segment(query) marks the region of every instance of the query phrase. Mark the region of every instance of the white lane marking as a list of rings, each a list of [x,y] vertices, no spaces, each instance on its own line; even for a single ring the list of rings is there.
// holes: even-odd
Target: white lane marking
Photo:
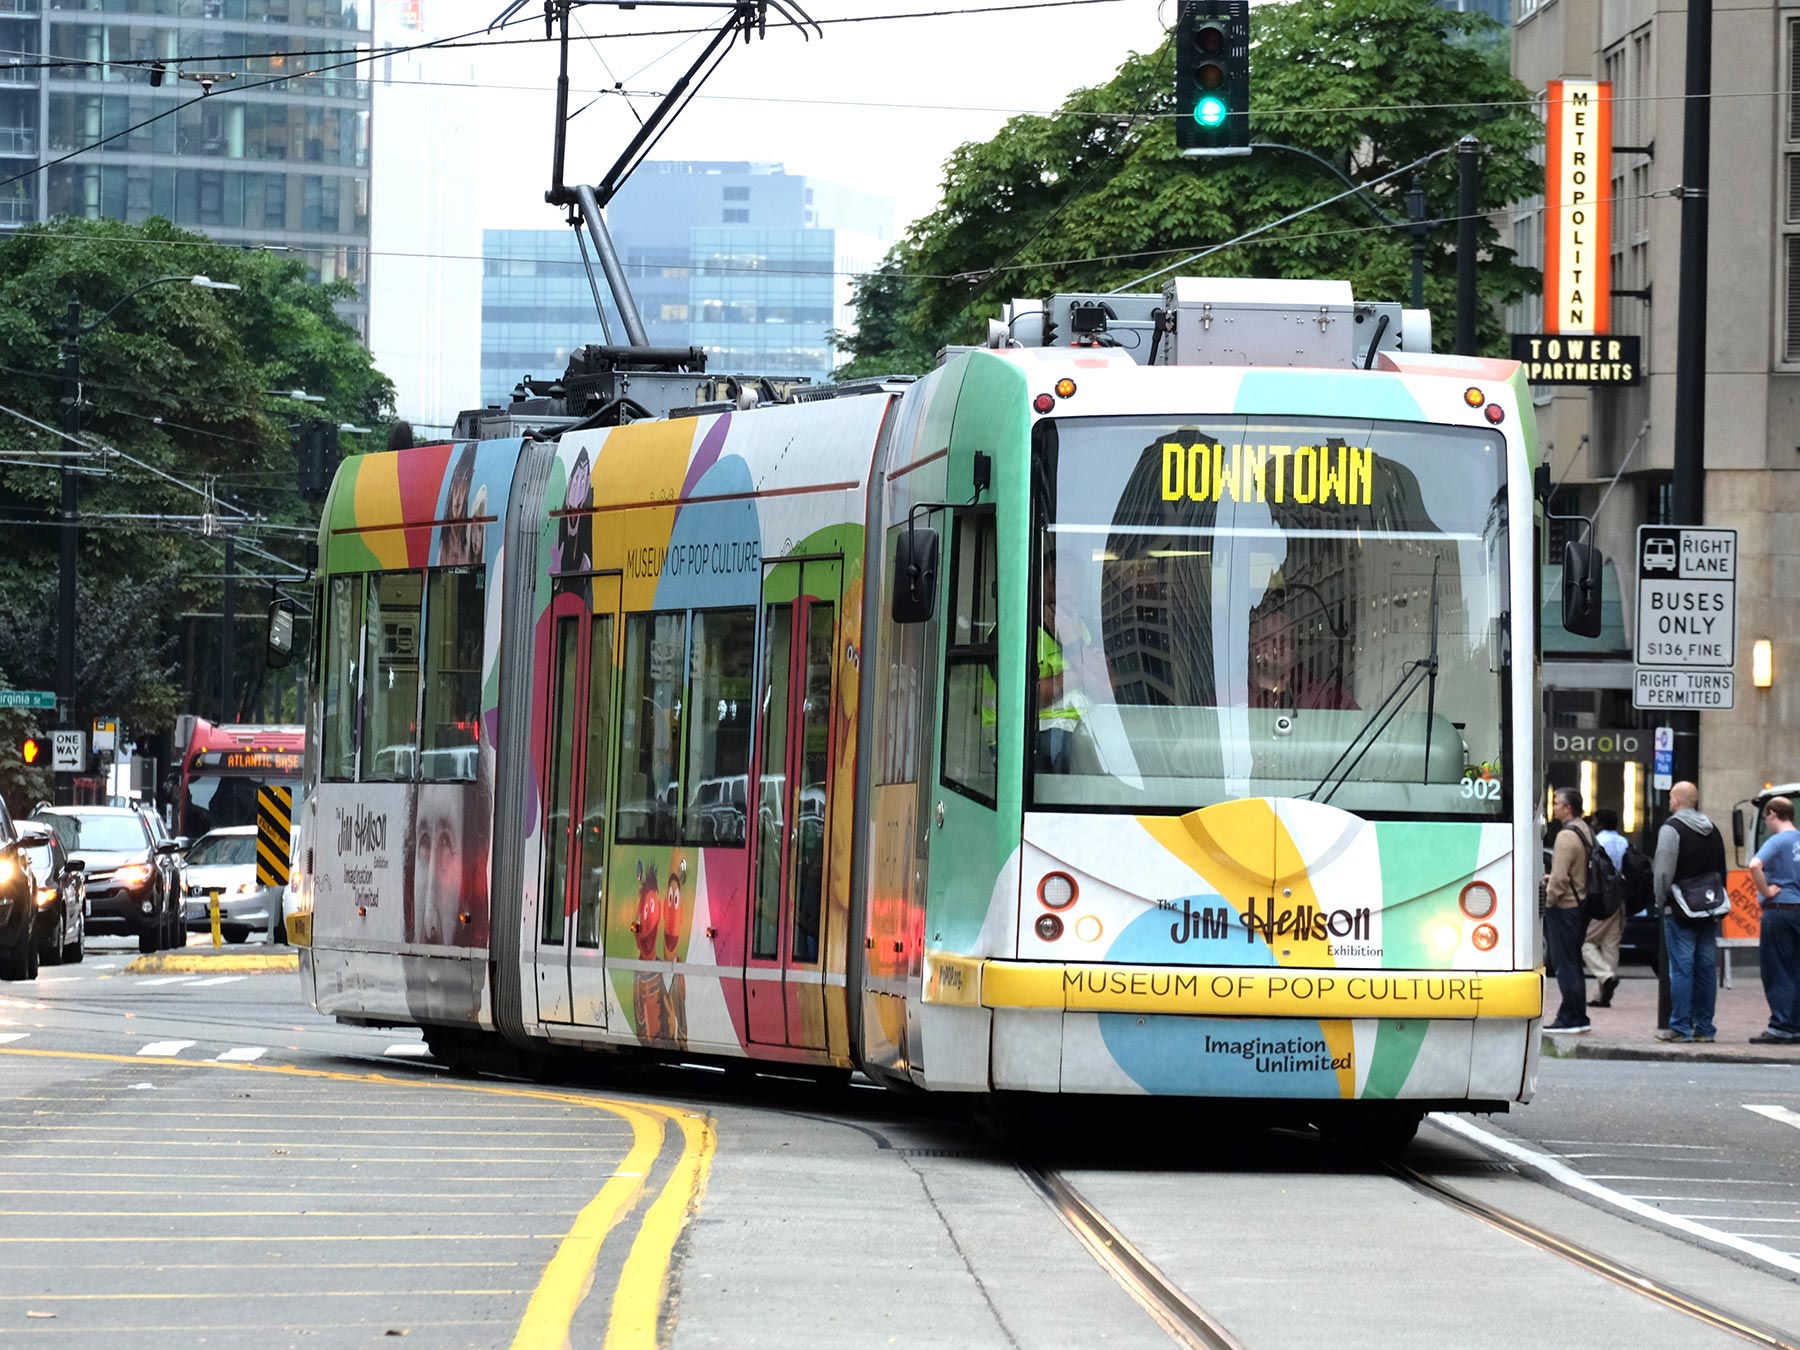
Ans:
[[[107,971],[118,969],[118,963],[100,963],[92,965],[91,969]]]
[[[224,975],[222,976],[209,977],[196,980],[190,987],[196,988],[223,984],[241,981],[249,977],[242,975]]]
[[[71,982],[79,982],[84,977],[77,975],[69,975],[47,976],[40,974],[35,982],[39,984],[51,984]]]
[[[243,1046],[229,1049],[214,1057],[219,1061],[250,1061],[258,1059],[267,1053],[267,1047],[257,1046]]]
[[[149,987],[196,982],[200,977],[189,975],[177,975],[144,979],[140,979],[137,983],[138,987]]]
[[[395,1057],[427,1057],[431,1054],[429,1048],[421,1042],[410,1042],[391,1045],[383,1051],[384,1056]]]
[[[1431,1118],[1440,1127],[1460,1135],[1496,1153],[1523,1163],[1567,1186],[1638,1217],[1745,1254],[1793,1274],[1800,1274],[1800,1258],[1780,1250],[1662,1210],[1602,1185],[1551,1156],[1523,1146],[1454,1116],[1434,1112]]]
[[[1800,1129],[1800,1114],[1788,1108],[1776,1105],[1760,1105],[1744,1104],[1744,1109],[1789,1126]]]
[[[1636,1143],[1617,1141],[1603,1141],[1556,1139],[1547,1138],[1539,1142],[1549,1145],[1579,1147],[1684,1150],[1722,1152],[1726,1151],[1723,1146],[1709,1146],[1678,1144]]]
[[[170,1040],[147,1043],[136,1052],[138,1056],[159,1057],[167,1057],[176,1055],[181,1051],[196,1044],[191,1040]]]
[[[1744,1185],[1762,1187],[1779,1186],[1786,1187],[1800,1186],[1800,1182],[1756,1179],[1740,1179],[1709,1177],[1667,1177],[1652,1175],[1626,1174],[1596,1174],[1588,1179],[1596,1181],[1624,1181],[1661,1183],[1665,1184],[1684,1183],[1713,1186],[1726,1185]]]
[[[0,1044],[15,1042],[27,1038],[30,1033],[9,1032],[5,1033],[0,1033]]]

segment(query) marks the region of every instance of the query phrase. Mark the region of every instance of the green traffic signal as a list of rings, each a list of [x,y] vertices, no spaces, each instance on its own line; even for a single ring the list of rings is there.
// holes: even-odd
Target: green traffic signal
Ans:
[[[1227,108],[1224,100],[1216,96],[1209,95],[1199,100],[1194,109],[1193,118],[1200,125],[1207,128],[1215,128],[1223,124],[1227,115]]]

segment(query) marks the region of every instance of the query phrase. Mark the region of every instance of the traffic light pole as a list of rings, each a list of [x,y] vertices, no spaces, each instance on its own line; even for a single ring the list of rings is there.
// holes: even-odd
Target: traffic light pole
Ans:
[[[228,724],[236,721],[233,695],[235,680],[235,638],[234,634],[237,588],[235,545],[235,536],[228,533],[224,539],[224,573],[219,673],[221,697],[221,719]]]
[[[1477,281],[1481,142],[1471,134],[1458,141],[1459,191],[1457,234],[1456,312],[1455,350],[1458,355],[1472,356],[1477,354]]]
[[[56,726],[64,730],[74,727],[77,604],[78,516],[79,508],[77,462],[72,452],[81,434],[81,308],[79,298],[72,294],[63,327],[62,428],[66,438],[61,471],[61,510],[56,677]],[[74,802],[74,773],[56,772],[54,795],[56,804],[67,805]]]

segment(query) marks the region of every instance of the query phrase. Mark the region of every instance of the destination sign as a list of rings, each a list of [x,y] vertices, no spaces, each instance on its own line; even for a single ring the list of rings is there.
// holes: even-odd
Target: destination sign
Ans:
[[[1339,444],[1322,445],[1197,443],[1190,445],[1164,441],[1162,448],[1162,500],[1221,501],[1332,506],[1369,506],[1373,500],[1374,450]]]
[[[303,757],[299,750],[233,750],[229,751],[207,751],[196,754],[191,763],[192,770],[209,770],[231,772],[259,772],[297,775],[301,772]]]

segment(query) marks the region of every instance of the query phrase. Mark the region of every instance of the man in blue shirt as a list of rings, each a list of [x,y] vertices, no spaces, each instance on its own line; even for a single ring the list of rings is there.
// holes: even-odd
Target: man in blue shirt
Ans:
[[[1771,1017],[1766,1031],[1748,1039],[1755,1043],[1800,1044],[1800,832],[1795,826],[1793,805],[1787,797],[1772,797],[1765,806],[1764,819],[1770,834],[1748,868],[1763,906],[1758,960]]]

